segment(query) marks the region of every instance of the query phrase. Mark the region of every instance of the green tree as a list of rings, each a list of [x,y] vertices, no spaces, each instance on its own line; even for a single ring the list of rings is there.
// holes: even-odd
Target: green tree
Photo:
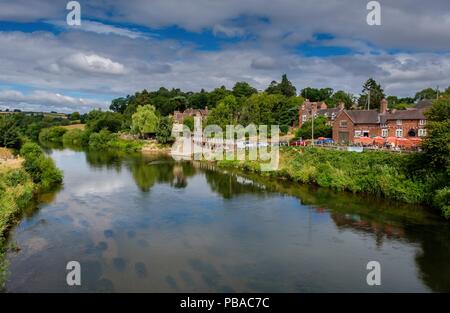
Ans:
[[[112,100],[110,107],[109,107],[111,111],[121,113],[123,114],[125,111],[127,107],[128,103],[128,96],[127,98],[121,97],[122,98],[117,98]]]
[[[427,120],[427,136],[422,145],[424,151],[428,156],[428,160],[435,170],[440,170],[445,169],[450,173],[449,163],[450,153],[450,98],[441,98],[432,102],[434,103],[426,113]]]
[[[301,90],[301,96],[313,102],[319,102],[326,101],[330,98],[333,93],[333,89],[331,88],[322,88],[320,89],[308,87]]]
[[[232,112],[229,106],[228,106],[222,101],[220,101],[216,107],[212,109],[207,119],[207,125],[217,125],[221,127],[224,132],[226,128],[226,125],[230,125],[232,122]]]
[[[332,135],[332,128],[328,123],[328,121],[326,117],[322,116],[317,116],[319,117],[314,118],[314,137],[315,139],[319,137],[325,137],[330,138]],[[309,120],[307,122],[303,123],[301,128],[297,130],[295,135],[297,139],[298,138],[307,139],[311,139],[312,133],[312,122],[313,121]]]
[[[233,95],[237,98],[244,97],[249,98],[252,94],[257,93],[257,90],[249,84],[246,82],[237,82],[234,86],[232,90]]]
[[[194,117],[192,116],[186,116],[183,120],[183,125],[187,126],[192,132],[194,129]]]
[[[98,132],[102,130],[102,129],[106,129],[111,132],[115,133],[121,130],[124,119],[122,114],[113,112],[103,112],[99,110],[94,110],[89,112],[86,118],[86,124],[89,131],[94,132]]]
[[[72,121],[80,120],[81,116],[79,112],[74,112],[70,114],[69,119]]]
[[[345,108],[347,109],[351,109],[353,105],[353,97],[350,93],[346,93],[345,91],[340,90],[336,92],[328,99],[327,104],[331,107],[335,107],[339,105],[339,103],[344,103]]]
[[[416,101],[419,100],[425,100],[423,99],[433,100],[437,98],[437,90],[432,88],[426,88],[416,93],[414,98]]]
[[[162,117],[159,121],[159,122],[156,133],[156,138],[158,142],[164,144],[169,143],[174,141],[174,139],[171,135],[172,131],[172,120],[168,117]]]
[[[266,90],[267,94],[280,94],[289,97],[295,96],[296,94],[296,89],[293,85],[288,79],[286,74],[285,73],[282,77],[282,81],[279,83],[275,82],[277,81],[272,81],[272,82]]]
[[[359,107],[363,108],[367,108],[368,100],[368,95],[370,91],[370,109],[377,109],[380,107],[380,103],[385,97],[384,91],[381,87],[381,85],[376,82],[373,78],[369,78],[363,85],[362,93],[359,98],[358,103]]]
[[[138,133],[142,137],[152,134],[156,133],[157,127],[159,122],[159,118],[156,114],[154,106],[149,105],[145,105],[137,108],[137,112],[133,114],[132,119],[132,123],[131,128],[133,132]]]

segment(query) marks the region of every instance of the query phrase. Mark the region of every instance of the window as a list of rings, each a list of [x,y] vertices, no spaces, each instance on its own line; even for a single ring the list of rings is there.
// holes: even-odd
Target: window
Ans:
[[[382,123],[380,126],[382,127],[380,128],[386,128],[387,126],[387,124],[386,123]]]
[[[426,124],[426,120],[419,120],[419,125],[423,126],[424,125]]]
[[[342,120],[341,122],[340,120],[340,127],[343,128],[347,128],[347,121],[346,120]]]
[[[402,125],[402,120],[397,120],[396,123],[396,125]]]
[[[403,130],[401,129],[396,129],[396,132],[395,133],[396,137],[403,137]]]
[[[362,131],[363,137],[369,137],[369,133],[370,133],[367,129],[366,131]]]
[[[336,117],[336,114],[334,113],[333,112],[331,117],[333,121]]]
[[[303,123],[307,121],[307,115],[302,115],[302,121]]]
[[[427,135],[426,129],[419,129],[418,132],[418,136],[422,137]]]
[[[362,132],[360,130],[356,130],[355,133],[354,137],[358,137],[356,138],[361,137]]]
[[[388,129],[382,129],[381,132],[381,136],[383,137],[387,137],[388,135]]]

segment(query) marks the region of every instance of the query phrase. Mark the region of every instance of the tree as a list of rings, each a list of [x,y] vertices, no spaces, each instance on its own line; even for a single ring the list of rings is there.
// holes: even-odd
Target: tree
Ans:
[[[322,116],[317,116],[319,117],[314,118],[314,138],[322,137],[326,137],[328,138],[332,136],[332,128],[328,123],[328,121],[326,117]],[[311,119],[304,123],[303,123],[301,128],[297,130],[296,134],[296,138],[309,139],[311,139],[312,133],[312,123]]]
[[[80,120],[81,116],[79,112],[72,112],[74,113],[70,114],[69,119],[72,121]]]
[[[231,91],[227,90],[225,86],[221,86],[220,88],[217,88],[210,92],[208,96],[208,104],[209,108],[214,108],[222,99],[231,94]]]
[[[425,114],[427,118],[427,136],[422,145],[423,148],[428,160],[435,170],[446,170],[450,175],[450,165],[449,161],[450,157],[450,98],[441,98],[434,101],[433,104]]]
[[[237,82],[234,86],[232,90],[233,95],[237,98],[244,97],[249,98],[252,94],[257,93],[257,90],[249,84],[246,82]]]
[[[333,89],[331,88],[323,88],[319,89],[308,87],[303,89],[302,88],[301,95],[303,98],[308,99],[313,102],[320,102],[325,101],[329,99],[333,93]]]
[[[157,127],[159,122],[159,118],[156,114],[154,106],[149,105],[145,105],[137,108],[137,112],[132,115],[132,123],[131,128],[133,132],[138,133],[142,137],[152,134],[156,133]]]
[[[172,131],[172,120],[168,117],[162,117],[159,121],[159,123],[156,132],[156,138],[158,142],[164,144],[169,143],[174,141],[174,139],[171,135]]]
[[[370,93],[370,104],[369,102],[370,109],[378,109],[380,105],[381,99],[382,101],[385,97],[384,91],[381,87],[373,78],[369,78],[363,85],[362,93],[358,101],[358,105],[362,108],[367,108],[369,91]]]
[[[123,114],[125,111],[127,107],[128,103],[128,96],[127,98],[121,97],[122,98],[117,98],[112,100],[110,107],[109,107],[111,111],[121,113]]]
[[[186,116],[183,120],[183,125],[187,126],[192,132],[194,129],[194,117],[192,116]]]
[[[280,94],[289,97],[295,96],[296,94],[296,89],[293,85],[288,79],[286,74],[285,73],[282,77],[282,81],[278,84],[276,81],[272,81],[272,82],[266,90],[267,94]]]
[[[433,100],[437,98],[437,90],[430,88],[426,88],[416,93],[414,98],[416,101],[421,100],[427,99],[429,100]]]
[[[336,92],[328,99],[327,104],[331,107],[335,107],[339,105],[339,103],[344,103],[345,108],[347,109],[351,109],[353,105],[353,97],[350,93],[346,93],[345,91],[340,90]]]
[[[124,120],[122,114],[113,112],[103,112],[99,110],[94,110],[89,112],[86,118],[87,129],[92,132],[98,132],[102,130],[102,129],[106,129],[111,132],[114,133],[118,132],[122,127],[122,124]]]
[[[222,101],[221,100],[216,107],[212,109],[207,119],[207,125],[217,125],[221,127],[224,132],[226,129],[226,125],[230,125],[232,121],[232,112],[229,106],[228,106]]]

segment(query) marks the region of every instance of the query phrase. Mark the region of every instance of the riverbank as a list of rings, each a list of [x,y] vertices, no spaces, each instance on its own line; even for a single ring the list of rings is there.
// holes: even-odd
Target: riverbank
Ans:
[[[284,148],[280,150],[280,161],[278,170],[270,172],[260,172],[260,161],[218,161],[217,166],[224,168],[234,168],[267,176],[286,179],[299,183],[329,188],[338,191],[348,191],[354,193],[369,194],[412,204],[423,204],[440,208],[444,216],[448,217],[448,212],[436,202],[436,188],[442,188],[442,182],[431,173],[420,176],[410,171],[410,165],[415,162],[414,155],[400,155],[382,152],[367,152],[359,153],[327,150],[314,147],[304,147],[300,148]]]
[[[8,231],[16,224],[23,211],[32,201],[38,192],[44,191],[62,183],[62,173],[55,165],[52,159],[44,154],[42,150],[37,144],[31,143],[26,143],[22,148],[20,152],[21,158],[10,158],[1,162],[0,167],[0,290],[2,290],[7,277],[7,269],[8,265],[5,256],[8,249],[6,245]]]

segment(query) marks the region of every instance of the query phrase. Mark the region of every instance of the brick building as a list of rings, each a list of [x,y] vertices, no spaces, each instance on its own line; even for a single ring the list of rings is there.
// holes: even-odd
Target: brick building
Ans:
[[[333,123],[333,140],[338,143],[353,143],[355,138],[380,136],[383,137],[401,137],[405,138],[416,137],[422,137],[426,136],[426,118],[423,112],[431,105],[431,101],[425,100],[420,102],[413,108],[405,110],[394,110],[388,111],[388,101],[382,100],[379,111],[375,110],[343,110],[338,114]]]
[[[337,107],[333,108],[328,108],[325,102],[311,102],[307,99],[299,109],[299,114],[298,127],[301,127],[304,123],[310,119],[314,113],[314,117],[323,116],[327,117],[329,124],[332,125],[334,120],[337,116],[344,108],[344,104],[340,103]]]
[[[182,124],[185,118],[188,116],[196,117],[197,116],[202,117],[200,118],[205,119],[208,115],[209,114],[208,107],[205,107],[205,109],[193,109],[191,108],[187,109],[183,112],[178,111],[174,111],[173,116],[174,123],[178,124]]]

